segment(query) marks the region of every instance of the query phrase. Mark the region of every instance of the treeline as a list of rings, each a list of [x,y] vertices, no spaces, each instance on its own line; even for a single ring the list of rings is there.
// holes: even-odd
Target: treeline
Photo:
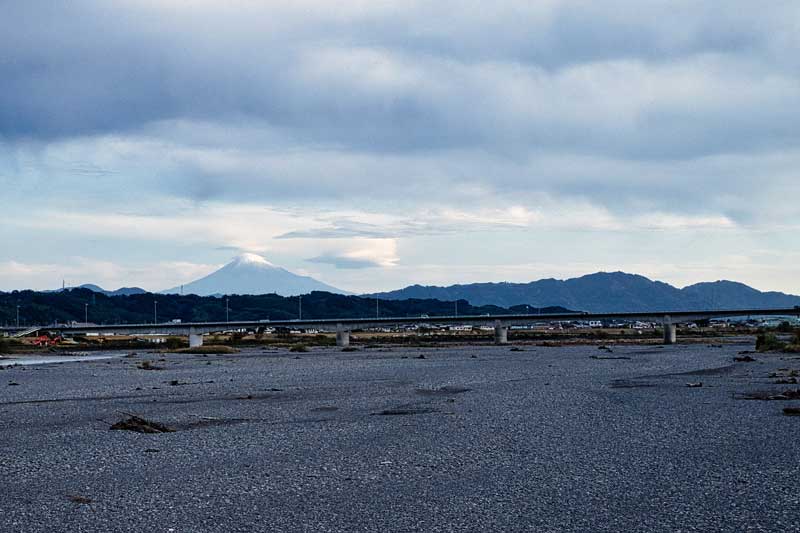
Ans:
[[[151,323],[155,320],[162,322],[178,319],[184,322],[226,321],[226,303],[229,308],[229,320],[290,320],[299,318],[302,304],[302,319],[345,318],[374,318],[378,312],[381,317],[445,316],[455,314],[456,303],[431,299],[381,300],[376,309],[376,300],[372,298],[339,295],[325,292],[314,292],[300,297],[283,297],[275,294],[261,295],[232,295],[228,297],[202,297],[194,295],[166,295],[150,293],[120,296],[109,296],[86,289],[72,289],[59,292],[16,291],[8,293],[0,292],[0,325],[16,326],[18,305],[20,325],[42,325],[56,323],[83,322],[88,315],[88,322],[100,324]],[[553,307],[539,309],[524,305],[505,308],[491,305],[473,306],[464,300],[458,300],[458,315],[487,315],[568,312],[563,307]]]

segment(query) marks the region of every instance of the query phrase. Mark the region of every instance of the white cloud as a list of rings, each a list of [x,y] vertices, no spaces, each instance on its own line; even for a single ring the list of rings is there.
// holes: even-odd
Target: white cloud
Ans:
[[[395,239],[361,239],[344,247],[328,245],[328,249],[324,251],[319,255],[307,260],[315,263],[329,264],[338,268],[355,269],[362,268],[379,267],[392,268],[398,263],[397,248],[397,243]]]

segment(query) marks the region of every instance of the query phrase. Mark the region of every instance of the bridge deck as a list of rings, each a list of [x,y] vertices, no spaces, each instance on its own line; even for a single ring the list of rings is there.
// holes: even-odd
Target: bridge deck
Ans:
[[[677,323],[716,318],[748,316],[800,316],[800,307],[772,309],[747,309],[668,311],[596,313],[578,313],[460,316],[353,318],[340,318],[322,319],[197,322],[146,324],[85,325],[72,326],[68,325],[42,326],[35,329],[60,333],[114,333],[119,334],[152,333],[174,334],[207,333],[235,329],[270,327],[311,328],[331,331],[357,329],[395,325],[452,324],[503,326],[525,325],[537,322],[607,320],[618,320],[667,321]]]

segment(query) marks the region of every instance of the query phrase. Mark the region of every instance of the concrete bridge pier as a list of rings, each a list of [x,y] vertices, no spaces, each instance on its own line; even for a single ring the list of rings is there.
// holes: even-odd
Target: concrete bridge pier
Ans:
[[[339,324],[336,333],[336,345],[339,347],[346,347],[350,345],[350,331],[342,328]]]
[[[194,328],[190,328],[189,333],[189,348],[199,347],[203,345],[203,334],[197,332]]]
[[[664,317],[663,325],[664,337],[663,341],[665,345],[669,345],[677,343],[677,325],[672,323],[671,319],[668,315]]]
[[[495,344],[503,345],[508,343],[508,327],[497,323],[495,326],[494,334]]]

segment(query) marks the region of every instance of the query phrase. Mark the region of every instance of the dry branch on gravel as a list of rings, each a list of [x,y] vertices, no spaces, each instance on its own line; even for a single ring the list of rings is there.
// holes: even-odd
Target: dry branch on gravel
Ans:
[[[147,420],[141,417],[132,414],[130,417],[114,424],[110,428],[110,430],[124,430],[149,434],[174,432],[175,430],[157,422]]]

